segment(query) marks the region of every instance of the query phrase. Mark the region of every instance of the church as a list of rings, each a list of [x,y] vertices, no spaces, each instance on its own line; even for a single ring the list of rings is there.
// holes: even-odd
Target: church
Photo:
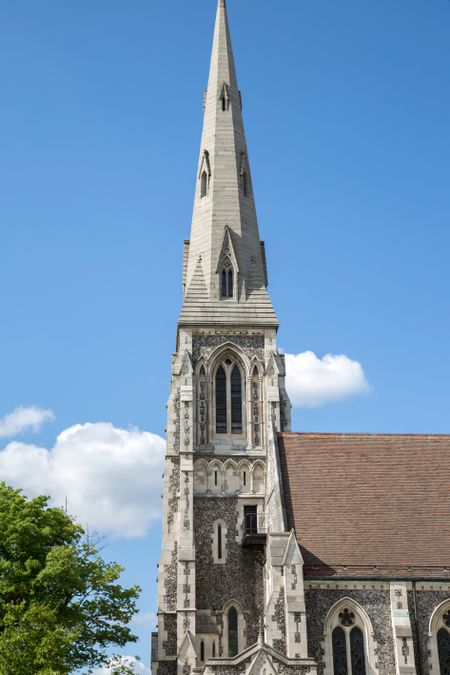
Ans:
[[[268,292],[268,275],[264,243],[260,240],[242,112],[242,101],[237,81],[225,0],[218,2],[208,85],[204,100],[204,117],[190,237],[185,243],[182,274],[183,300],[179,317],[170,388],[163,498],[163,546],[158,575],[158,627],[152,638],[152,674],[156,675],[450,675],[450,436],[295,433],[291,432],[290,403],[285,384],[285,362],[277,347],[278,320]]]

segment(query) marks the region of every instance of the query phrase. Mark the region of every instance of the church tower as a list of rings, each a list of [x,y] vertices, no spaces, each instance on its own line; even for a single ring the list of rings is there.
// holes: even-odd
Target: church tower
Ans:
[[[281,496],[281,481],[275,434],[290,430],[290,404],[285,388],[285,360],[276,348],[278,321],[269,296],[264,243],[260,239],[242,112],[242,100],[237,81],[225,0],[218,1],[208,86],[204,101],[204,119],[197,175],[190,240],[184,243],[182,310],[179,317],[169,399],[163,503],[163,546],[158,579],[158,631],[153,635],[152,656],[154,675],[179,675],[191,672],[279,672],[274,663],[282,664],[286,672],[315,674],[315,663],[307,658],[306,627],[301,553],[293,534],[287,531]]]

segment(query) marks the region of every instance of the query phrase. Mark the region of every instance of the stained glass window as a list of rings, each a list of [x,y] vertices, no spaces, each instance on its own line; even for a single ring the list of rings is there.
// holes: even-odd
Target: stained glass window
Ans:
[[[358,627],[354,627],[350,633],[351,664],[352,670],[352,675],[366,675],[364,645],[364,639],[362,631]]]
[[[233,434],[242,434],[242,387],[240,369],[236,366],[233,369],[231,376],[231,407],[232,429]]]
[[[442,628],[438,631],[437,638],[439,656],[440,675],[450,675],[450,632],[444,628]]]
[[[345,631],[340,627],[336,627],[333,631],[332,635],[333,657],[333,663],[334,675],[348,675],[346,639]]]
[[[235,607],[231,607],[228,612],[228,653],[229,657],[235,657],[238,653],[238,615],[237,611]]]
[[[221,434],[227,434],[227,412],[226,389],[226,376],[224,368],[220,366],[217,371],[216,378],[216,433]]]

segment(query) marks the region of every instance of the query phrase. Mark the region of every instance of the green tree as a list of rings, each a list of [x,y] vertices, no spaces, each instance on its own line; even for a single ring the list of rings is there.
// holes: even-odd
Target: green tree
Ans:
[[[81,668],[91,669],[107,661],[106,652],[115,646],[122,647],[127,643],[137,641],[128,625],[136,610],[136,600],[140,591],[139,587],[125,588],[118,583],[123,568],[116,563],[105,563],[96,547],[85,540],[83,529],[61,509],[48,507],[48,497],[43,496],[29,500],[20,492],[0,482],[0,675],[66,675]]]

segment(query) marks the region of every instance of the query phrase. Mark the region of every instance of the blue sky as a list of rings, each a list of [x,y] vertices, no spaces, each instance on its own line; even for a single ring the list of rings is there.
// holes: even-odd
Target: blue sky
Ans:
[[[0,0],[0,230],[1,234],[0,299],[0,419],[21,405],[55,412],[39,431],[4,436],[3,448],[14,442],[52,450],[58,434],[77,425],[109,423],[111,428],[164,434],[171,357],[181,296],[182,239],[188,238],[202,121],[202,96],[206,85],[216,0],[172,1]],[[289,354],[343,355],[360,363],[371,391],[312,407],[296,406],[292,423],[296,431],[333,431],[449,433],[450,327],[449,236],[450,216],[450,0],[284,0],[229,0],[228,5],[261,231],[267,247],[271,296],[281,321],[279,344]],[[126,564],[126,581],[143,585],[142,611],[156,611],[156,565],[160,544],[158,520],[142,537],[111,536],[105,554]],[[149,627],[138,625],[141,642],[129,650],[148,662]],[[135,455],[139,460],[154,441],[145,436]],[[15,470],[14,481],[21,484],[20,468]]]

